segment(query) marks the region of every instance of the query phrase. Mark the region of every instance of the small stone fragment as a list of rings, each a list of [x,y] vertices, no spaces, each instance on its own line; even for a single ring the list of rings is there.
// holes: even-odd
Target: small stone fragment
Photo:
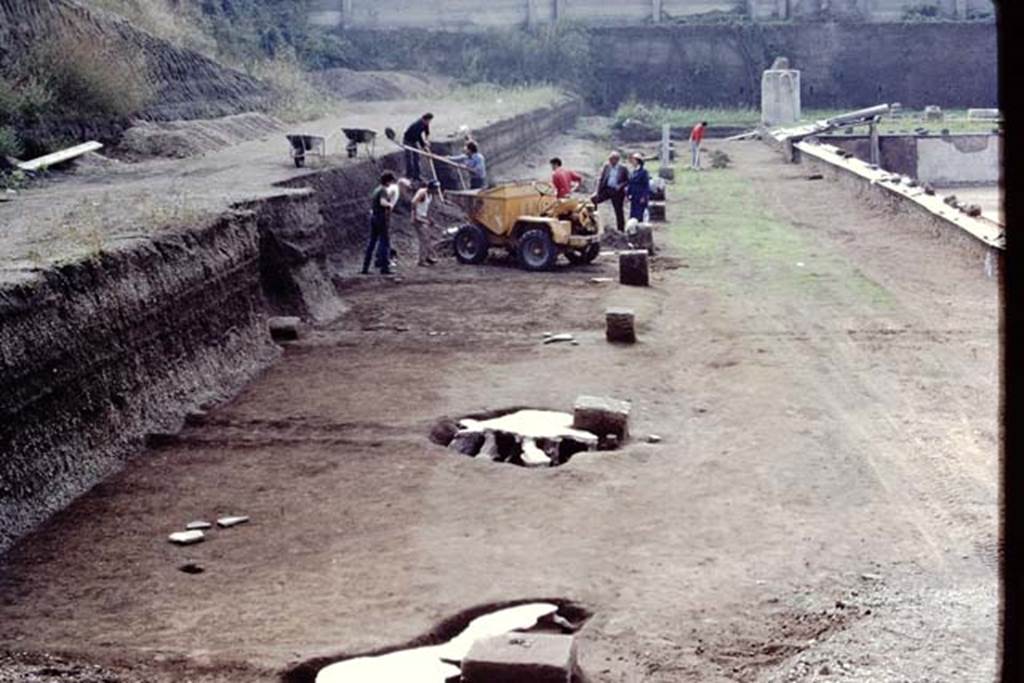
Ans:
[[[204,572],[205,568],[198,563],[194,562],[187,562],[179,565],[178,569],[184,573],[189,574],[199,574]]]
[[[222,528],[229,528],[249,522],[250,518],[247,516],[230,516],[217,519],[217,525]]]
[[[534,439],[527,439],[523,441],[522,447],[521,460],[526,467],[548,467],[552,465],[552,460],[542,449],[538,447]]]
[[[980,217],[982,214],[982,209],[980,205],[975,204],[971,204],[966,207],[965,212],[968,216],[975,217]]]
[[[598,284],[608,283],[613,282],[613,278],[609,277],[595,277],[591,278],[590,282]]]
[[[438,421],[431,430],[430,439],[433,443],[443,446],[449,446],[458,432],[460,431],[458,424],[453,420],[445,418]]]
[[[872,573],[861,573],[861,579],[867,581],[880,581],[884,578],[880,575]]]
[[[923,185],[923,189],[926,195],[930,195],[931,196],[935,195],[935,189],[930,183],[926,183]]]
[[[186,529],[191,531],[194,530],[207,530],[212,528],[212,524],[208,522],[204,521],[193,521],[186,524]]]
[[[545,344],[549,344],[565,342],[570,342],[574,340],[574,335],[567,333],[563,333],[561,334],[557,334],[546,338],[543,343]]]
[[[205,538],[204,532],[200,530],[192,530],[188,531],[171,533],[168,538],[169,542],[178,545],[190,545],[202,542]]]
[[[660,444],[663,440],[661,436],[654,434],[650,434],[647,438],[647,442],[651,444]]]
[[[207,412],[200,409],[195,409],[187,412],[185,416],[185,424],[189,426],[199,426],[205,423],[208,416]]]

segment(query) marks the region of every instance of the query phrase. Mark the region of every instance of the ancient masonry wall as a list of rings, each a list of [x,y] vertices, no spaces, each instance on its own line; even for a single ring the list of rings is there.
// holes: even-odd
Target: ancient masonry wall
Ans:
[[[176,433],[188,412],[229,398],[278,356],[279,351],[268,335],[267,316],[292,313],[317,322],[337,317],[345,308],[331,281],[330,260],[344,261],[360,251],[365,235],[369,193],[381,168],[401,169],[401,153],[308,175],[273,197],[240,205],[210,223],[159,235],[89,259],[43,271],[0,271],[0,554],[28,531],[143,451],[147,435]],[[494,124],[475,133],[496,164],[570,126],[581,111],[579,101],[569,100]]]

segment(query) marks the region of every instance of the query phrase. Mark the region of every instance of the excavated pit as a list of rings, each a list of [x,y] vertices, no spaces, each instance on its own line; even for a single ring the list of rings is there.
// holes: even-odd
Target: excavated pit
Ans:
[[[488,604],[469,609],[442,622],[425,634],[406,643],[373,651],[314,658],[296,665],[281,675],[281,683],[333,683],[343,681],[351,683],[379,682],[400,680],[404,683],[455,683],[461,679],[460,664],[474,642],[491,636],[509,633],[575,634],[594,616],[591,611],[575,602],[561,598],[550,599],[522,600]],[[587,683],[587,678],[577,666],[572,673],[572,683]]]
[[[524,407],[517,407],[473,414],[458,419],[440,418],[431,431],[430,438],[432,442],[449,448],[454,454],[527,468],[559,467],[567,463],[578,453],[613,450],[621,446],[621,440],[612,434],[598,435],[589,431],[573,428],[574,417],[572,413],[555,410]]]

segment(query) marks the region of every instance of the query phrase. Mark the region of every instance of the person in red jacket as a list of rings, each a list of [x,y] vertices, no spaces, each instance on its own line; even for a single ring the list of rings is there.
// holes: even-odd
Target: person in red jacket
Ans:
[[[581,175],[571,170],[564,168],[562,160],[557,157],[550,159],[550,164],[552,168],[552,173],[551,184],[556,193],[556,197],[560,199],[568,197],[574,191],[579,187],[583,179]]]
[[[690,137],[690,141],[692,157],[691,166],[692,170],[700,170],[700,156],[702,143],[708,122],[702,121],[693,127]]]

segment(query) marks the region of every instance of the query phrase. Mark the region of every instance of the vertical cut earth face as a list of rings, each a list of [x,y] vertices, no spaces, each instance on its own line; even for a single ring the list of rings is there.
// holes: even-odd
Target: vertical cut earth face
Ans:
[[[612,448],[616,446],[594,433],[574,428],[574,416],[570,413],[550,410],[525,408],[467,417],[457,420],[443,419],[436,424],[430,437],[433,441],[461,455],[532,468],[561,466],[581,452]]]

